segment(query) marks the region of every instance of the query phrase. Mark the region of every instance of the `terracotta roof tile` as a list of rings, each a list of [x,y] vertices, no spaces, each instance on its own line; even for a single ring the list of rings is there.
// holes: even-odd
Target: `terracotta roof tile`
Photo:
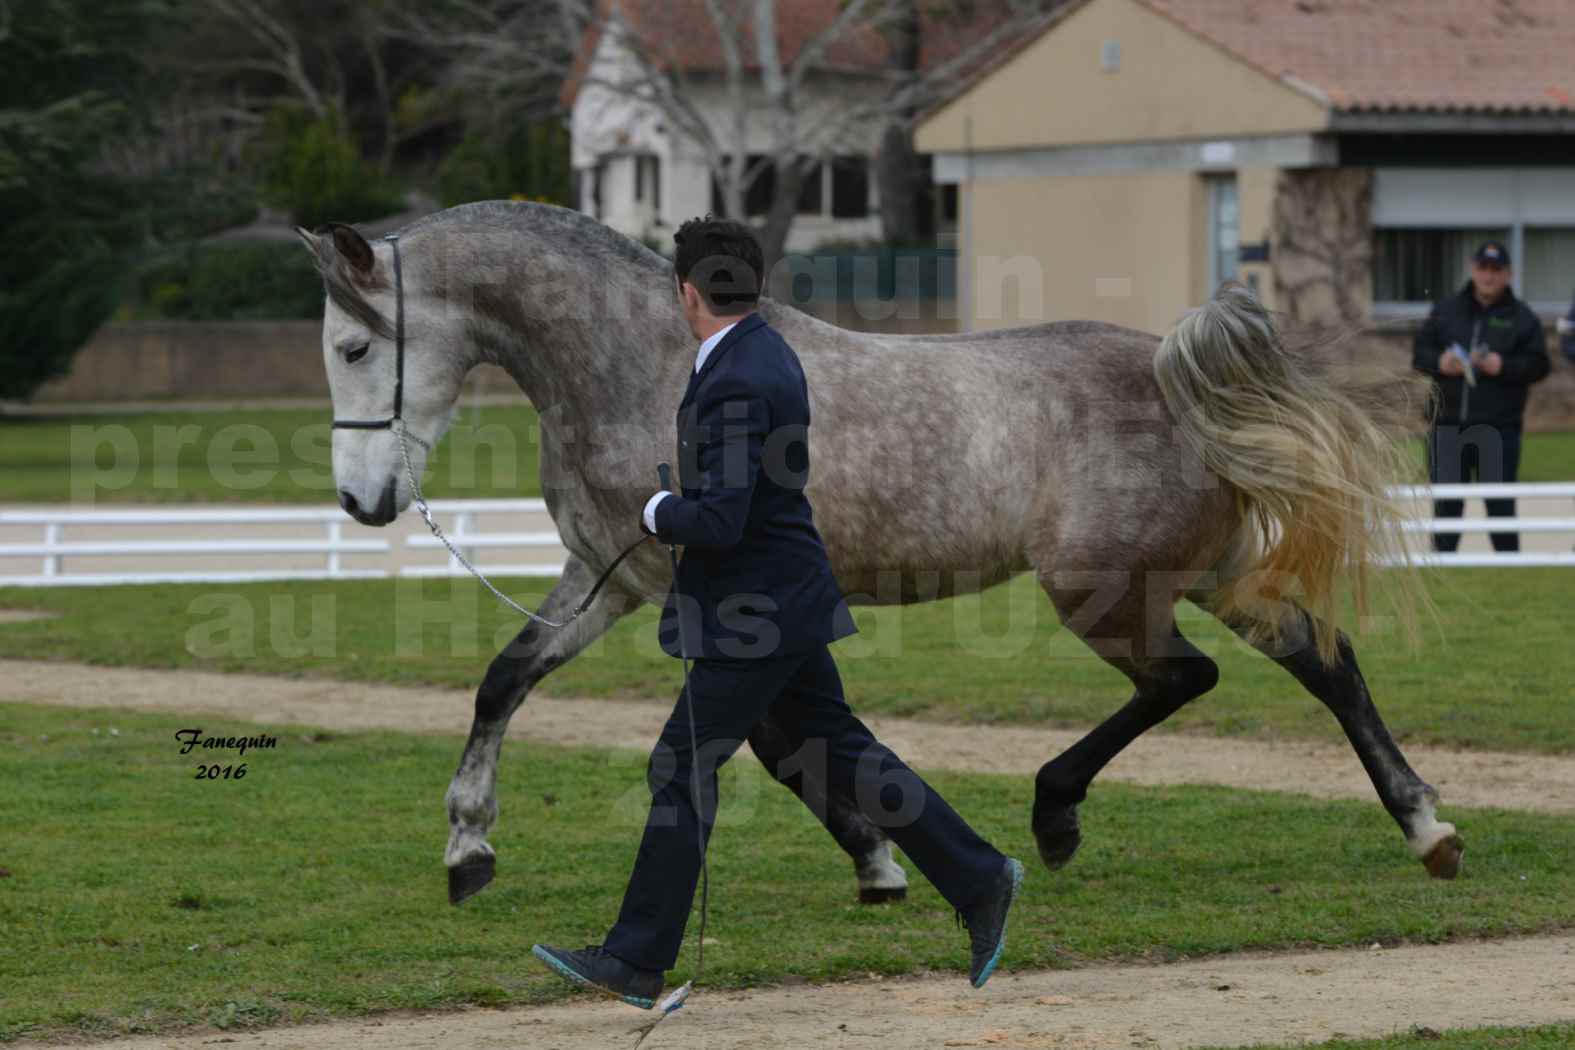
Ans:
[[[1348,110],[1569,111],[1575,91],[1575,4],[1569,0],[1139,0],[1275,77],[1291,76],[1323,91],[1335,108]]]

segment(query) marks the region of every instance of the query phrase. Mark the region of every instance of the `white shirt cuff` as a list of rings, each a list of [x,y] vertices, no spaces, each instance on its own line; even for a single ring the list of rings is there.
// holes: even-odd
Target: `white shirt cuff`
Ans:
[[[643,520],[647,529],[654,533],[656,529],[654,513],[657,506],[663,498],[672,494],[666,491],[660,491],[655,494],[646,502],[643,512]]]

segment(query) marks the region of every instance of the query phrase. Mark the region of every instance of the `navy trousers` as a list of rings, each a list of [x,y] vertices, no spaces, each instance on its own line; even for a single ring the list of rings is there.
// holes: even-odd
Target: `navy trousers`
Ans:
[[[1522,443],[1520,427],[1493,427],[1486,424],[1474,424],[1466,428],[1450,425],[1434,427],[1427,444],[1429,477],[1433,483],[1458,483],[1475,481],[1481,483],[1513,482],[1517,480]],[[1520,549],[1518,532],[1490,532],[1492,547],[1499,552],[1514,552]],[[1515,517],[1515,499],[1484,499],[1486,513],[1491,517]],[[1434,500],[1434,515],[1439,518],[1458,518],[1463,514],[1464,500]],[[1433,546],[1436,551],[1453,552],[1459,547],[1459,533],[1433,533]]]
[[[1003,866],[1006,857],[978,835],[950,805],[869,731],[848,706],[831,652],[825,643],[809,651],[761,659],[699,659],[690,670],[698,756],[691,752],[688,715],[682,692],[651,756],[647,774],[653,801],[619,917],[604,941],[606,951],[645,969],[667,970],[675,966],[701,872],[697,829],[708,843],[717,810],[717,770],[741,746],[750,730],[768,712],[809,742],[797,755],[801,767],[848,797],[897,844],[954,908],[968,910]],[[693,806],[692,783],[700,783],[700,813]]]

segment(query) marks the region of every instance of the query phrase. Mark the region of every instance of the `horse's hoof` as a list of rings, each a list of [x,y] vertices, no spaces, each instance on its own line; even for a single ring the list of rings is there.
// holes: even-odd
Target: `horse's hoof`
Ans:
[[[452,905],[457,905],[479,892],[492,881],[495,874],[495,856],[488,854],[468,860],[448,869],[449,885],[449,900]]]
[[[1454,879],[1458,874],[1461,866],[1464,847],[1463,839],[1457,834],[1448,836],[1440,841],[1421,859],[1431,877],[1441,879]]]
[[[906,885],[896,887],[860,887],[858,898],[860,904],[878,904],[903,901],[906,897],[907,891]]]
[[[1037,811],[1032,825],[1041,859],[1047,869],[1053,871],[1065,866],[1078,851],[1081,843],[1081,833],[1075,805],[1064,805]]]
[[[876,904],[900,901],[906,899],[907,887],[906,872],[893,856],[892,845],[889,840],[881,840],[861,856],[856,863],[859,889],[858,901],[862,904]]]

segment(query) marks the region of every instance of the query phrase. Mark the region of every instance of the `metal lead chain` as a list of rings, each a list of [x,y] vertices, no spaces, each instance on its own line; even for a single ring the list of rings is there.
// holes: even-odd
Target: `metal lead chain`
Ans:
[[[508,608],[530,620],[555,629],[562,629],[575,621],[589,608],[600,589],[623,559],[639,545],[652,537],[647,535],[625,548],[605,571],[566,620],[557,623],[525,608],[499,590],[456,548],[437,523],[424,497],[410,459],[406,442],[406,426],[403,419],[398,419],[393,428],[398,437],[402,460],[416,506],[429,529],[455,559],[493,595]],[[414,435],[408,436],[430,450],[430,446]]]

